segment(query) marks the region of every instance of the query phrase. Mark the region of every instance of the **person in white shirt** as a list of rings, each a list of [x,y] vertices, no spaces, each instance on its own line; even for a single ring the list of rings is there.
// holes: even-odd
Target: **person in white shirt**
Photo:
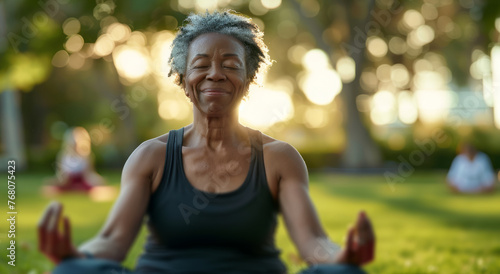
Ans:
[[[460,154],[456,156],[452,163],[452,164],[447,176],[447,183],[451,190],[451,191],[459,193],[486,193],[494,191],[496,181],[494,171],[490,161],[487,155],[477,150],[472,144],[467,142],[463,144]]]

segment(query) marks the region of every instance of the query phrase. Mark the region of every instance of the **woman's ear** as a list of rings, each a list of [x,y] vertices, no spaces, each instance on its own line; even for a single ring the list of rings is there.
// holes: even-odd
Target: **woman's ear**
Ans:
[[[189,99],[192,103],[192,100],[188,91],[187,90],[186,84],[184,80],[184,76],[183,78],[181,74],[180,78],[181,76],[181,87],[183,90],[187,98],[189,98]]]
[[[186,88],[185,84],[186,86],[185,80],[183,76],[184,75],[180,75],[177,77],[179,77],[178,81],[179,80],[180,87],[184,90],[182,91],[186,92]]]
[[[179,84],[181,87],[181,88],[185,89],[185,82],[184,78],[182,74],[180,74],[178,75],[178,79],[177,79]]]

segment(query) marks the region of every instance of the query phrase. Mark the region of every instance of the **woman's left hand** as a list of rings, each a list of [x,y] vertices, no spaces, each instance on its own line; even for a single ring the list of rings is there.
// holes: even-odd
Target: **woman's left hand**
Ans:
[[[339,255],[338,260],[339,263],[342,263],[358,265],[363,265],[368,263],[374,259],[375,249],[375,236],[372,225],[366,213],[362,211],[359,214],[355,226],[350,228],[348,232],[346,243],[345,247]]]

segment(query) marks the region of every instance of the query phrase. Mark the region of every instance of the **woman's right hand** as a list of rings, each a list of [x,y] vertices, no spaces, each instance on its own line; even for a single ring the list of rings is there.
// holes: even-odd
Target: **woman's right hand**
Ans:
[[[63,230],[59,231],[59,225],[62,213],[62,204],[58,202],[52,202],[47,208],[39,222],[38,227],[38,242],[39,250],[49,258],[53,262],[57,264],[65,258],[74,257],[85,257],[75,247],[72,242],[71,235],[71,227],[69,219],[66,215],[63,219]]]

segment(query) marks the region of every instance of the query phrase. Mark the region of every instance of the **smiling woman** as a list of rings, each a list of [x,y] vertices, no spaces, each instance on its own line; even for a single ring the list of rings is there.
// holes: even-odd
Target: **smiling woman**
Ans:
[[[249,19],[231,12],[215,12],[202,15],[189,15],[186,26],[181,28],[174,40],[170,58],[171,72],[193,105],[193,123],[144,142],[130,156],[123,169],[120,194],[103,228],[98,235],[77,249],[72,245],[69,219],[64,217],[64,231],[58,232],[63,207],[57,203],[51,204],[42,217],[39,228],[39,249],[59,266],[52,273],[133,273],[118,264],[125,258],[146,216],[149,235],[142,254],[138,260],[134,273],[287,273],[274,242],[278,214],[282,214],[290,236],[304,260],[312,266],[302,273],[363,273],[358,266],[368,263],[374,256],[374,234],[369,220],[365,213],[361,212],[354,227],[349,230],[344,250],[330,241],[321,225],[309,195],[307,169],[299,153],[290,145],[239,124],[239,106],[259,72],[270,63],[260,30]]]

